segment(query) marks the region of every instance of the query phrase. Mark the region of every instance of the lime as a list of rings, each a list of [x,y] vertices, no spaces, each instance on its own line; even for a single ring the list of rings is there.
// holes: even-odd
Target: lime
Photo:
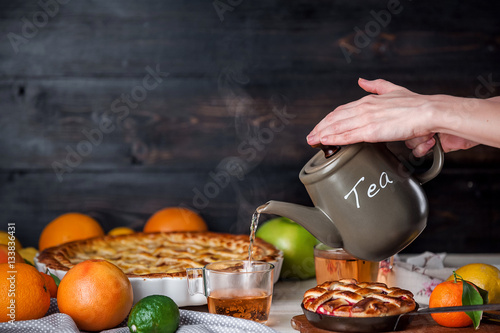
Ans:
[[[128,320],[128,326],[131,332],[146,333],[171,333],[176,331],[179,325],[180,315],[178,306],[170,297],[162,295],[151,295],[143,298],[135,304],[130,313]]]
[[[290,278],[307,279],[315,276],[314,255],[314,246],[318,243],[317,239],[304,228],[290,219],[283,217],[279,217],[268,221],[257,229],[256,236],[273,245],[283,252],[284,259],[280,277],[283,278]]]

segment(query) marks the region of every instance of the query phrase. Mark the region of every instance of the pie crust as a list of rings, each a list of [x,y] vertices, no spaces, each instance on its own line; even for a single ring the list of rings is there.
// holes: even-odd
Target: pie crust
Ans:
[[[197,268],[216,261],[227,260],[248,260],[249,236],[210,232],[160,232],[158,233],[140,233],[112,236],[105,236],[70,242],[54,247],[43,250],[38,257],[38,262],[45,264],[48,269],[67,271],[72,267],[80,262],[90,259],[104,259],[116,265],[125,272],[128,277],[186,277],[186,268]],[[272,245],[256,237],[253,247],[253,260],[265,261],[273,263],[282,257],[282,253]]]
[[[325,282],[305,292],[303,302],[303,307],[310,311],[326,315],[342,317],[377,317],[397,315],[412,311],[416,308],[416,304],[410,291],[394,287],[388,288],[386,284],[380,283],[363,282],[359,283],[354,279],[343,279],[336,281],[331,281]]]

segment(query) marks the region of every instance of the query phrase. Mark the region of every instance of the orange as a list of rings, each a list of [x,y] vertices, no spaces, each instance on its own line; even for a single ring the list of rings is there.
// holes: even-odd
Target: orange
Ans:
[[[51,275],[41,272],[40,273],[45,281],[45,283],[49,291],[51,299],[52,298],[56,298],[57,296],[57,286],[54,279]]]
[[[108,235],[113,235],[111,236],[117,235],[132,234],[136,232],[132,229],[128,227],[115,227],[108,232]]]
[[[149,218],[144,227],[143,232],[161,232],[184,231],[207,231],[208,229],[205,221],[196,213],[190,209],[178,207],[168,207],[170,208],[165,208],[158,211]]]
[[[57,298],[58,305],[60,312],[68,314],[75,322],[80,330],[89,331],[99,331],[112,328],[118,325],[126,318],[132,307],[133,303],[133,293],[131,283],[125,274],[116,265],[104,260],[86,260],[76,265],[70,269],[62,279],[58,287]]]
[[[3,263],[0,266],[0,322],[36,319],[43,317],[50,307],[50,295],[48,290],[45,285],[45,280],[33,266],[25,263],[17,263],[13,264]]]
[[[87,215],[79,213],[67,213],[58,217],[45,226],[41,234],[39,241],[39,250],[41,251],[47,248],[71,241],[89,238],[104,235],[104,231],[97,221],[91,217]]]
[[[437,285],[431,294],[429,301],[429,308],[452,306],[461,306],[462,304],[463,282],[446,281]],[[431,314],[432,318],[439,324],[446,327],[464,327],[472,325],[472,319],[464,312],[454,312],[450,313],[441,313]]]
[[[15,249],[15,245],[13,248],[11,245],[10,249],[8,245],[0,244],[0,263],[16,262],[17,263],[25,263],[25,262],[22,256]]]

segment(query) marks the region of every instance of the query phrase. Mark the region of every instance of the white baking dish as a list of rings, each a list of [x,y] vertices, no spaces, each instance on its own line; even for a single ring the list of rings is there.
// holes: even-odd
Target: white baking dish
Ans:
[[[134,304],[146,296],[155,294],[166,295],[173,299],[178,306],[189,306],[202,305],[206,304],[206,297],[199,294],[193,295],[189,295],[187,288],[187,281],[186,277],[160,277],[156,278],[140,277],[130,277],[129,279],[133,287],[134,299]],[[275,265],[274,278],[275,283],[278,281],[283,261],[283,257],[281,255],[276,262],[270,262]],[[49,267],[48,271],[61,279],[66,273],[66,271],[50,269]],[[46,272],[47,268],[45,264],[38,262],[37,257],[35,257],[35,264],[38,270],[42,272]]]

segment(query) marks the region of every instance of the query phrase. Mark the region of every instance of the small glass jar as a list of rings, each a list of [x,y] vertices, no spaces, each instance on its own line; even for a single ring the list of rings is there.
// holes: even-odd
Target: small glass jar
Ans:
[[[358,259],[349,254],[341,248],[332,248],[320,243],[314,247],[314,250],[316,278],[318,285],[326,281],[332,281],[347,278],[353,278],[360,282],[376,282],[379,268],[379,262],[375,262]]]

